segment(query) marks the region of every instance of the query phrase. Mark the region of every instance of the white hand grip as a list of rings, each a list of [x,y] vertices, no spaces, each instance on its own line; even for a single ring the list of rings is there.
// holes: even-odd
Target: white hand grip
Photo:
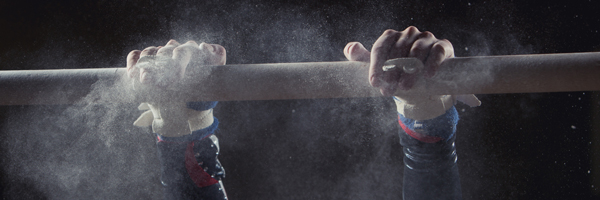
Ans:
[[[397,59],[392,59],[388,60],[384,63],[383,70],[384,71],[400,70],[401,69],[405,73],[411,74],[416,73],[422,70],[424,67],[423,63],[419,60],[415,58],[395,58]]]

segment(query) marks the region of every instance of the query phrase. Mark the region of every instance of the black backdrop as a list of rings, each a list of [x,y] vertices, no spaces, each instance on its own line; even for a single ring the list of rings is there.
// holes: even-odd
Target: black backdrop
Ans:
[[[201,41],[222,44],[228,51],[228,63],[258,63],[344,60],[342,49],[348,41],[359,41],[369,47],[384,30],[390,28],[398,30],[413,25],[453,42],[457,56],[582,52],[600,50],[600,18],[596,12],[600,6],[594,1],[568,1],[557,3],[549,1],[410,1],[277,1],[29,1],[0,1],[0,70],[123,67],[128,51],[166,43],[169,39]],[[226,188],[231,199],[401,199],[402,163],[393,103],[388,98],[359,98],[351,99],[221,102],[214,111],[220,120],[221,160],[227,171]],[[464,199],[598,199],[599,180],[594,178],[600,169],[593,164],[600,140],[594,134],[600,100],[595,92],[479,95],[484,105],[473,109],[458,105],[461,116],[457,141]],[[153,137],[144,130],[130,126],[138,114],[134,104],[89,105],[83,102],[75,105],[41,106],[1,106],[1,182],[3,199],[160,199],[160,185]]]

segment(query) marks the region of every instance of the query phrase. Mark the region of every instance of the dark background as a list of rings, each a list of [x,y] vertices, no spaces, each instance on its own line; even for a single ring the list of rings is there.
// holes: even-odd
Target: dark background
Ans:
[[[344,60],[342,50],[347,42],[360,41],[368,48],[386,28],[401,30],[410,25],[432,32],[439,38],[450,39],[458,56],[583,52],[600,50],[600,28],[599,3],[592,1],[451,1],[273,1],[5,1],[0,1],[0,70],[124,67],[126,54],[132,50],[165,44],[169,39],[201,41],[220,44],[228,50],[228,64]],[[220,120],[221,160],[227,171],[225,183],[230,199],[401,199],[402,155],[397,136],[398,130],[393,102],[386,98],[357,98],[349,99],[221,102],[214,111]],[[462,118],[459,124],[457,144],[464,199],[600,199],[600,164],[595,160],[600,149],[598,118],[600,99],[597,92],[478,95],[484,104],[476,109],[457,105]],[[40,106],[0,106],[1,170],[0,183],[3,199],[160,199],[161,193],[153,135],[131,125],[139,113],[135,104],[88,104],[83,101],[74,105]]]

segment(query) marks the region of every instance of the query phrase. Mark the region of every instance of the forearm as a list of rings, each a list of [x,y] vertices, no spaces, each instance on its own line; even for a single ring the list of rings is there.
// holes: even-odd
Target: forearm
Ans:
[[[434,119],[421,121],[406,119],[399,115],[399,122],[403,129],[399,133],[401,145],[403,146],[404,158],[404,166],[403,195],[405,200],[422,199],[462,199],[458,168],[456,163],[457,159],[455,144],[455,126],[458,120],[458,116],[455,109],[451,108],[445,114]]]

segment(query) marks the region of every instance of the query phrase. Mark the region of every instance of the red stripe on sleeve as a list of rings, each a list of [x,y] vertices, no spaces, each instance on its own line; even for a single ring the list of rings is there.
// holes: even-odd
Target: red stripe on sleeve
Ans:
[[[414,131],[406,127],[406,125],[404,125],[400,119],[398,121],[401,127],[407,134],[416,139],[422,142],[429,143],[435,143],[442,140],[442,138],[441,137],[431,136],[425,135]]]
[[[199,187],[204,187],[212,185],[218,183],[218,181],[210,176],[207,172],[203,170],[201,166],[198,163],[194,155],[193,149],[194,145],[194,142],[190,142],[187,147],[185,154],[185,165],[188,173],[191,178],[195,184]]]

